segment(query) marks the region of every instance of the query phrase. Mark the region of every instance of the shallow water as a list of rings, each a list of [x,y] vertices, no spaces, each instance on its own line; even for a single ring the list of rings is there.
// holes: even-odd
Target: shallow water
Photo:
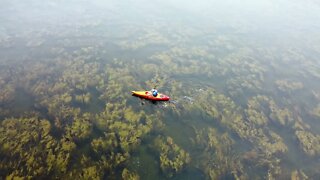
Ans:
[[[320,45],[320,13],[320,4],[310,0],[305,2],[281,0],[208,2],[177,1],[173,2],[159,1],[149,2],[142,0],[133,2],[127,1],[95,1],[45,2],[34,0],[24,2],[12,1],[3,1],[0,11],[0,178],[19,177],[77,179],[95,178],[100,179],[261,179],[277,178],[288,179],[293,177],[316,179],[320,176],[320,82]],[[172,97],[170,102],[151,102],[130,95],[131,90],[148,90],[156,86],[159,91]]]

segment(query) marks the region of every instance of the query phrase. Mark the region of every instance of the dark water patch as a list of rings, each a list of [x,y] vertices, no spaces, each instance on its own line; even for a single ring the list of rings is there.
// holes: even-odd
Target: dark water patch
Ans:
[[[191,148],[191,140],[195,135],[194,130],[190,124],[188,124],[181,119],[182,118],[188,118],[186,117],[180,117],[176,115],[172,115],[171,113],[170,117],[168,112],[167,114],[164,118],[165,127],[164,132],[165,135],[168,136],[172,137],[174,139],[175,143],[187,150]]]
[[[304,110],[301,112],[301,116],[304,122],[305,123],[311,128],[308,130],[316,134],[320,134],[320,123],[319,125],[320,120],[319,120],[320,118],[316,116],[311,114],[312,108],[308,109],[307,110],[305,106],[301,108]]]
[[[198,169],[193,167],[188,167],[185,169],[180,173],[176,175],[171,179],[175,180],[203,180],[207,179],[206,177],[201,170]]]
[[[161,174],[160,168],[160,163],[158,157],[157,159],[157,154],[150,149],[150,144],[148,143],[153,143],[148,141],[140,145],[138,149],[137,149],[135,153],[133,153],[128,166],[129,169],[139,173],[140,178],[143,180],[148,180],[152,179],[157,180],[164,179],[164,178]]]
[[[169,48],[165,45],[160,44],[156,44],[150,43],[152,44],[147,44],[147,45],[137,49],[137,50],[134,51],[134,55],[135,59],[140,60],[147,60],[148,63],[148,58],[151,56],[157,53],[167,51]]]
[[[32,95],[22,88],[19,88],[15,90],[15,92],[13,102],[8,105],[9,106],[13,116],[18,116],[24,113],[25,112],[29,112],[35,110],[34,107],[35,99]]]

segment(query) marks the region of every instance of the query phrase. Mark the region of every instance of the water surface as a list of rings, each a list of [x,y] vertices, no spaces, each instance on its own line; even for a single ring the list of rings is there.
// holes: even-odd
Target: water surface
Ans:
[[[320,23],[320,5],[315,1],[262,0],[258,2],[250,0],[240,1],[174,1],[87,1],[62,1],[46,2],[31,0],[23,2],[5,0],[0,9],[0,177],[10,179],[16,177],[32,178],[85,179],[184,179],[295,179],[317,179],[320,175],[320,82]],[[170,102],[151,102],[131,96],[131,90],[148,90],[155,87],[172,98]]]

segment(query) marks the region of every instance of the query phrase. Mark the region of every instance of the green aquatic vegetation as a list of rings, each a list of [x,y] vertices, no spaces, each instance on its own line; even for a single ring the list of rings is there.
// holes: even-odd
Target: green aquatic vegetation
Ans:
[[[256,92],[259,90],[261,90],[262,86],[260,81],[261,80],[257,79],[256,75],[248,75],[246,76],[237,76],[227,81],[228,91],[233,97],[236,97],[247,92]]]
[[[288,151],[288,148],[281,137],[282,136],[280,136],[274,132],[270,130],[268,134],[267,134],[269,137],[269,141],[265,143],[263,143],[262,147],[267,147],[269,148],[265,151],[267,155],[271,154],[280,153],[284,153]]]
[[[245,123],[245,124],[240,123],[242,122],[237,121],[233,128],[239,128],[239,130],[237,131],[241,138],[245,139],[252,143],[257,145],[256,147],[268,156],[279,153],[283,153],[287,152],[288,149],[282,138],[274,132],[270,130],[262,128],[258,128]]]
[[[290,81],[286,80],[277,80],[275,83],[280,91],[286,92],[290,92],[301,89],[304,87],[303,83],[299,82]]]
[[[259,179],[288,178],[288,177],[304,179],[316,177],[318,171],[309,167],[320,164],[315,160],[301,169],[302,164],[296,164],[295,144],[286,140],[296,137],[302,150],[314,157],[318,156],[317,146],[312,143],[318,138],[316,126],[310,128],[308,114],[311,118],[311,123],[319,117],[319,108],[314,106],[319,99],[317,93],[313,93],[315,98],[311,101],[309,95],[318,90],[317,80],[319,76],[319,68],[310,52],[315,53],[320,52],[315,38],[304,43],[309,48],[299,49],[297,44],[285,41],[284,47],[272,46],[268,37],[260,41],[252,24],[241,25],[241,21],[223,23],[223,29],[219,24],[204,28],[185,26],[184,22],[167,24],[153,19],[151,12],[147,19],[147,23],[134,20],[130,23],[118,21],[113,22],[109,15],[103,20],[92,20],[88,10],[89,15],[81,19],[81,23],[64,21],[58,26],[43,27],[36,31],[26,25],[18,36],[11,35],[7,36],[5,24],[0,33],[3,38],[0,45],[3,55],[0,61],[0,120],[4,120],[0,128],[0,163],[1,178],[42,179],[48,178],[57,179],[137,179],[146,179],[142,160],[133,171],[128,163],[145,155],[154,156],[147,151],[140,154],[140,148],[156,150],[159,162],[151,162],[150,169],[162,170],[163,174],[160,178],[169,178],[177,174],[178,179],[189,173],[194,174],[193,170],[201,171],[198,179]],[[161,92],[170,95],[173,103],[145,103],[141,106],[138,100],[130,96],[130,90],[147,89],[155,86]],[[29,112],[15,113],[14,101],[20,98],[14,97],[20,87],[34,99]],[[292,91],[301,97],[293,100],[291,96],[279,97]],[[158,134],[162,135],[154,141],[160,143],[151,149],[150,144]],[[179,137],[185,132],[190,133],[191,139]],[[101,107],[96,112],[84,113],[97,106]],[[31,47],[19,47],[20,40]],[[171,133],[173,125],[182,127]],[[117,2],[113,8],[106,12],[116,12]],[[63,28],[75,25],[77,29]],[[19,59],[23,59],[23,64],[19,64]],[[170,134],[173,138],[165,138]],[[16,123],[21,125],[9,126]]]
[[[283,170],[281,167],[281,160],[277,157],[266,156],[265,154],[261,153],[260,153],[256,150],[252,150],[243,154],[241,158],[241,162],[243,162],[249,169],[247,170],[249,174],[253,171],[251,170],[256,168],[258,169],[262,168],[267,170],[264,171],[264,177],[268,178],[269,179],[275,179],[283,176],[284,174]],[[250,174],[250,177],[254,178],[259,179],[261,178],[261,174],[259,175],[254,174]],[[284,176],[285,177],[288,175]]]
[[[79,157],[80,160],[78,166],[82,167],[80,168],[73,168],[72,170],[68,171],[68,173],[66,177],[68,179],[103,179],[103,178],[105,174],[103,163],[94,161],[90,158],[84,155],[80,156],[82,157]]]
[[[62,81],[68,83],[69,87],[80,90],[85,90],[89,87],[95,87],[99,85],[104,84],[103,82],[103,78],[105,78],[98,72],[100,71],[99,64],[95,62],[88,63],[81,59],[77,59],[73,61],[72,60],[68,69],[65,70],[61,78]]]
[[[15,89],[14,89],[13,85],[3,85],[5,86],[1,86],[0,91],[0,105],[3,105],[11,102],[14,98]]]
[[[121,146],[121,145],[119,141],[116,136],[118,136],[114,133],[105,133],[103,137],[98,138],[91,141],[91,146],[95,157],[98,157],[98,161],[86,162],[85,160],[84,165],[85,165],[89,163],[91,164],[95,164],[99,169],[103,170],[100,174],[104,173],[109,174],[110,178],[111,177],[115,174],[114,173],[115,168],[119,168],[122,165],[128,160],[130,156],[127,152],[122,152],[118,150]]]
[[[142,31],[146,31],[143,34],[139,35],[133,39],[123,40],[116,43],[121,47],[121,48],[129,50],[135,50],[152,45],[168,45],[170,42],[167,37],[157,31],[147,28],[149,29],[145,29]]]
[[[91,98],[91,94],[89,93],[85,93],[87,94],[76,95],[75,97],[75,101],[76,101],[83,104],[88,104],[89,103]]]
[[[297,117],[297,121],[295,121],[292,127],[292,129],[297,130],[301,130],[310,129],[310,125],[303,122],[302,118],[301,117]]]
[[[206,75],[204,76],[212,75],[212,68],[211,64],[206,61],[209,58],[214,58],[210,55],[209,55],[203,47],[185,48],[187,47],[174,47],[170,49],[170,50],[154,54],[150,58],[154,64],[158,64],[157,69],[161,72],[166,72],[169,74],[173,72],[178,75],[190,75],[190,74],[198,76],[201,75]],[[159,67],[159,61],[161,65]],[[153,66],[154,68],[157,66]]]
[[[116,103],[120,101],[127,99],[123,97],[127,97],[131,94],[129,94],[130,89],[139,89],[139,87],[134,84],[135,80],[129,73],[128,67],[126,65],[122,65],[126,67],[120,68],[115,68],[108,65],[105,68],[106,73],[107,71],[108,76],[107,80],[107,84],[104,88],[100,88],[104,90],[101,93],[100,99],[108,102],[112,102]],[[128,86],[125,85],[127,84]]]
[[[115,133],[105,133],[105,137],[100,137],[91,141],[91,145],[93,149],[94,152],[99,153],[110,152],[114,151],[119,147],[117,138]]]
[[[251,110],[250,108],[245,111],[246,113],[247,118],[250,123],[252,123],[258,126],[262,126],[267,124],[268,120],[266,116],[262,113],[259,111],[252,109]]]
[[[315,134],[311,133],[312,132],[298,130],[298,131],[295,132],[296,137],[299,142],[300,146],[307,155],[312,156],[319,156],[320,154],[320,135]]]
[[[72,99],[73,99],[70,93],[61,93],[63,94],[48,95],[50,96],[45,95],[41,97],[39,97],[39,99],[35,106],[41,108],[45,108],[48,112],[48,114],[53,116],[55,117],[62,118],[64,113],[64,112],[74,109],[71,107]]]
[[[39,140],[39,133],[43,133],[44,138],[49,133],[50,129],[50,124],[48,121],[44,120],[39,120],[35,117],[36,118],[26,119],[7,119],[2,122],[1,133],[1,141],[3,150],[13,154],[18,153],[20,149],[14,149],[16,148],[20,148],[22,147],[29,142],[38,142]],[[32,130],[29,134],[28,130]],[[41,131],[39,132],[36,131]]]
[[[245,109],[244,117],[240,108],[229,98],[210,89],[208,89],[202,92],[197,98],[194,107],[198,106],[202,108],[207,114],[211,116],[213,120],[217,121],[222,125],[233,132],[236,132],[239,137],[244,141],[250,142],[257,151],[261,154],[260,158],[256,159],[255,163],[261,162],[260,163],[259,167],[267,167],[270,171],[270,176],[281,174],[280,161],[275,157],[279,154],[283,154],[287,152],[288,148],[281,137],[278,134],[267,127],[269,111],[269,99],[263,96],[258,96],[248,101],[248,109]],[[219,141],[215,136],[211,141],[209,137],[208,143],[209,141],[208,147],[219,144],[220,145],[226,142]],[[206,173],[213,177],[220,177],[222,171],[213,172],[209,169]],[[235,172],[242,172],[238,169],[242,169],[241,161],[237,163],[235,163],[238,168]],[[221,158],[225,152],[221,151]],[[226,169],[231,169],[228,165]],[[213,130],[211,134],[215,134]],[[230,158],[230,155],[226,156]],[[210,168],[214,170],[214,167]]]
[[[266,79],[264,74],[267,70],[264,64],[254,57],[256,56],[252,49],[246,48],[241,48],[235,51],[222,58],[217,59],[216,67],[211,69],[216,72],[216,76],[221,77],[219,78],[227,79],[225,84],[228,92],[233,98],[236,98],[247,95],[249,93],[256,93],[260,91],[263,87],[263,81]]]
[[[146,81],[146,87],[154,88],[155,86],[158,89],[164,88],[168,82],[169,78],[167,75],[159,75],[159,73],[155,73],[157,74],[151,79]],[[151,72],[157,72],[157,70],[153,71]]]
[[[38,177],[45,176],[53,172],[59,175],[65,173],[70,162],[71,154],[75,149],[76,145],[66,137],[63,137],[59,142],[50,135],[51,126],[48,120],[40,120],[36,117],[32,118],[25,118],[13,119],[13,118],[4,120],[0,129],[0,134],[1,154],[5,155],[7,158],[1,160],[1,171],[15,173],[15,176],[32,177]],[[18,173],[17,173],[13,170],[18,170]]]
[[[183,168],[189,164],[191,160],[189,153],[184,150],[176,144],[174,142],[172,138],[170,137],[165,138],[163,137],[157,137],[154,142],[154,143],[157,148],[159,152],[160,166],[163,173],[168,177],[172,177],[177,173],[181,172]]]
[[[161,64],[166,65],[164,66],[171,65],[172,67],[172,59],[169,53],[157,53],[159,54],[152,55],[150,58],[158,62],[161,62]]]
[[[256,55],[255,54],[252,49],[247,47],[243,47],[231,52],[224,57],[220,59],[218,59],[219,65],[224,65],[219,69],[224,70],[222,69],[230,71],[231,71],[232,74],[237,74],[239,75],[244,74],[248,74],[244,72],[250,72],[250,74],[257,74],[258,78],[260,75],[262,79],[262,73],[266,71],[266,69],[262,62],[258,60],[254,57]]]
[[[319,118],[320,118],[320,104],[318,104],[318,106],[313,109],[311,113],[313,115]]]
[[[272,112],[271,111],[270,117],[271,119],[276,121],[280,123],[282,126],[283,124],[283,126],[288,124],[294,121],[293,115],[291,113],[287,108],[283,109],[281,109],[275,106],[274,108],[271,103],[270,107]]]
[[[145,70],[144,71],[144,73],[149,74],[154,74],[152,73],[157,72],[159,67],[155,64],[153,63],[145,63],[143,64],[141,69]]]
[[[49,107],[48,111],[49,115],[53,116],[54,118],[54,122],[56,127],[59,128],[64,128],[74,120],[80,113],[81,109],[79,108],[75,108],[62,105],[61,107]]]
[[[115,122],[111,124],[110,124],[109,128],[116,132],[118,136],[120,145],[123,150],[127,152],[128,152],[132,150],[140,144],[140,137],[142,137],[142,136],[150,131],[150,127],[145,126],[141,125],[130,124],[123,122]]]
[[[196,147],[201,151],[200,155],[195,160],[197,168],[203,169],[207,176],[211,179],[215,179],[226,175],[230,173],[234,178],[245,178],[246,174],[243,171],[243,166],[238,159],[234,156],[233,152],[233,148],[234,140],[230,138],[229,133],[219,134],[216,129],[212,128],[196,130],[196,137],[193,142],[194,142]]]
[[[10,174],[6,176],[6,179],[9,180],[19,180],[30,179],[33,177],[31,176],[23,176],[18,174],[20,173],[16,170],[14,171]]]
[[[108,133],[115,133],[117,139],[117,143],[121,149],[125,152],[130,152],[134,150],[141,142],[141,138],[147,134],[152,130],[158,127],[158,122],[157,124],[159,114],[151,115],[147,115],[142,111],[136,112],[130,107],[124,108],[122,104],[115,105],[110,103],[106,105],[106,110],[100,114],[96,116],[95,124],[96,124],[98,128]]]
[[[76,116],[73,120],[71,125],[66,127],[66,130],[71,137],[78,140],[82,139],[87,138],[89,137],[92,131],[92,121],[89,113],[86,113],[81,116]]]
[[[139,175],[133,172],[131,172],[127,169],[125,169],[127,168],[123,169],[122,174],[122,178],[125,180],[139,180],[140,179]]]
[[[123,96],[122,92],[124,91],[120,84],[116,83],[116,81],[112,80],[111,79],[108,83],[108,87],[106,88],[105,93],[104,91],[100,97],[100,99],[108,101],[108,102],[117,101],[122,97],[120,96]]]
[[[258,97],[254,97],[248,100],[247,107],[248,105],[248,109],[245,110],[247,118],[249,121],[259,126],[264,125],[266,125],[268,122],[267,114],[265,114],[269,112],[268,111],[266,108],[269,99],[267,97],[261,96],[256,96]]]
[[[140,121],[140,119],[145,118],[143,119],[147,118],[144,116],[146,116],[144,112],[142,110],[139,115],[138,113],[137,115],[137,113],[133,111],[131,107],[127,108],[126,107],[124,114],[124,118],[128,121],[132,123],[139,123]]]
[[[97,180],[102,179],[101,173],[99,172],[99,168],[96,166],[93,166],[85,168],[82,169],[83,173],[82,171],[80,178],[83,179],[88,179]]]
[[[260,117],[252,117],[248,116],[248,120],[255,120],[260,121],[258,120],[263,120],[263,124],[267,124],[268,122],[268,118],[273,121],[283,126],[290,124],[293,124],[294,121],[298,121],[293,116],[289,109],[285,108],[280,108],[273,99],[269,98],[265,96],[257,95],[259,96],[252,97],[248,102],[248,108],[247,112],[254,110],[256,114],[260,114]]]
[[[291,172],[291,180],[305,180],[310,178],[301,170],[297,171],[299,170],[295,170]]]

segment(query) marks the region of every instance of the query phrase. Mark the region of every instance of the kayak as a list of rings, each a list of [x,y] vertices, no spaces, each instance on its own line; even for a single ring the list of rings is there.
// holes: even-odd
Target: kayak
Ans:
[[[150,100],[155,101],[167,101],[171,98],[169,96],[159,93],[158,94],[156,97],[153,96],[151,91],[132,91],[132,95],[135,96]]]
[[[151,91],[132,91],[132,95],[135,96],[150,100],[155,101],[167,101],[171,98],[169,96],[159,93],[158,94],[156,97],[153,96]]]

